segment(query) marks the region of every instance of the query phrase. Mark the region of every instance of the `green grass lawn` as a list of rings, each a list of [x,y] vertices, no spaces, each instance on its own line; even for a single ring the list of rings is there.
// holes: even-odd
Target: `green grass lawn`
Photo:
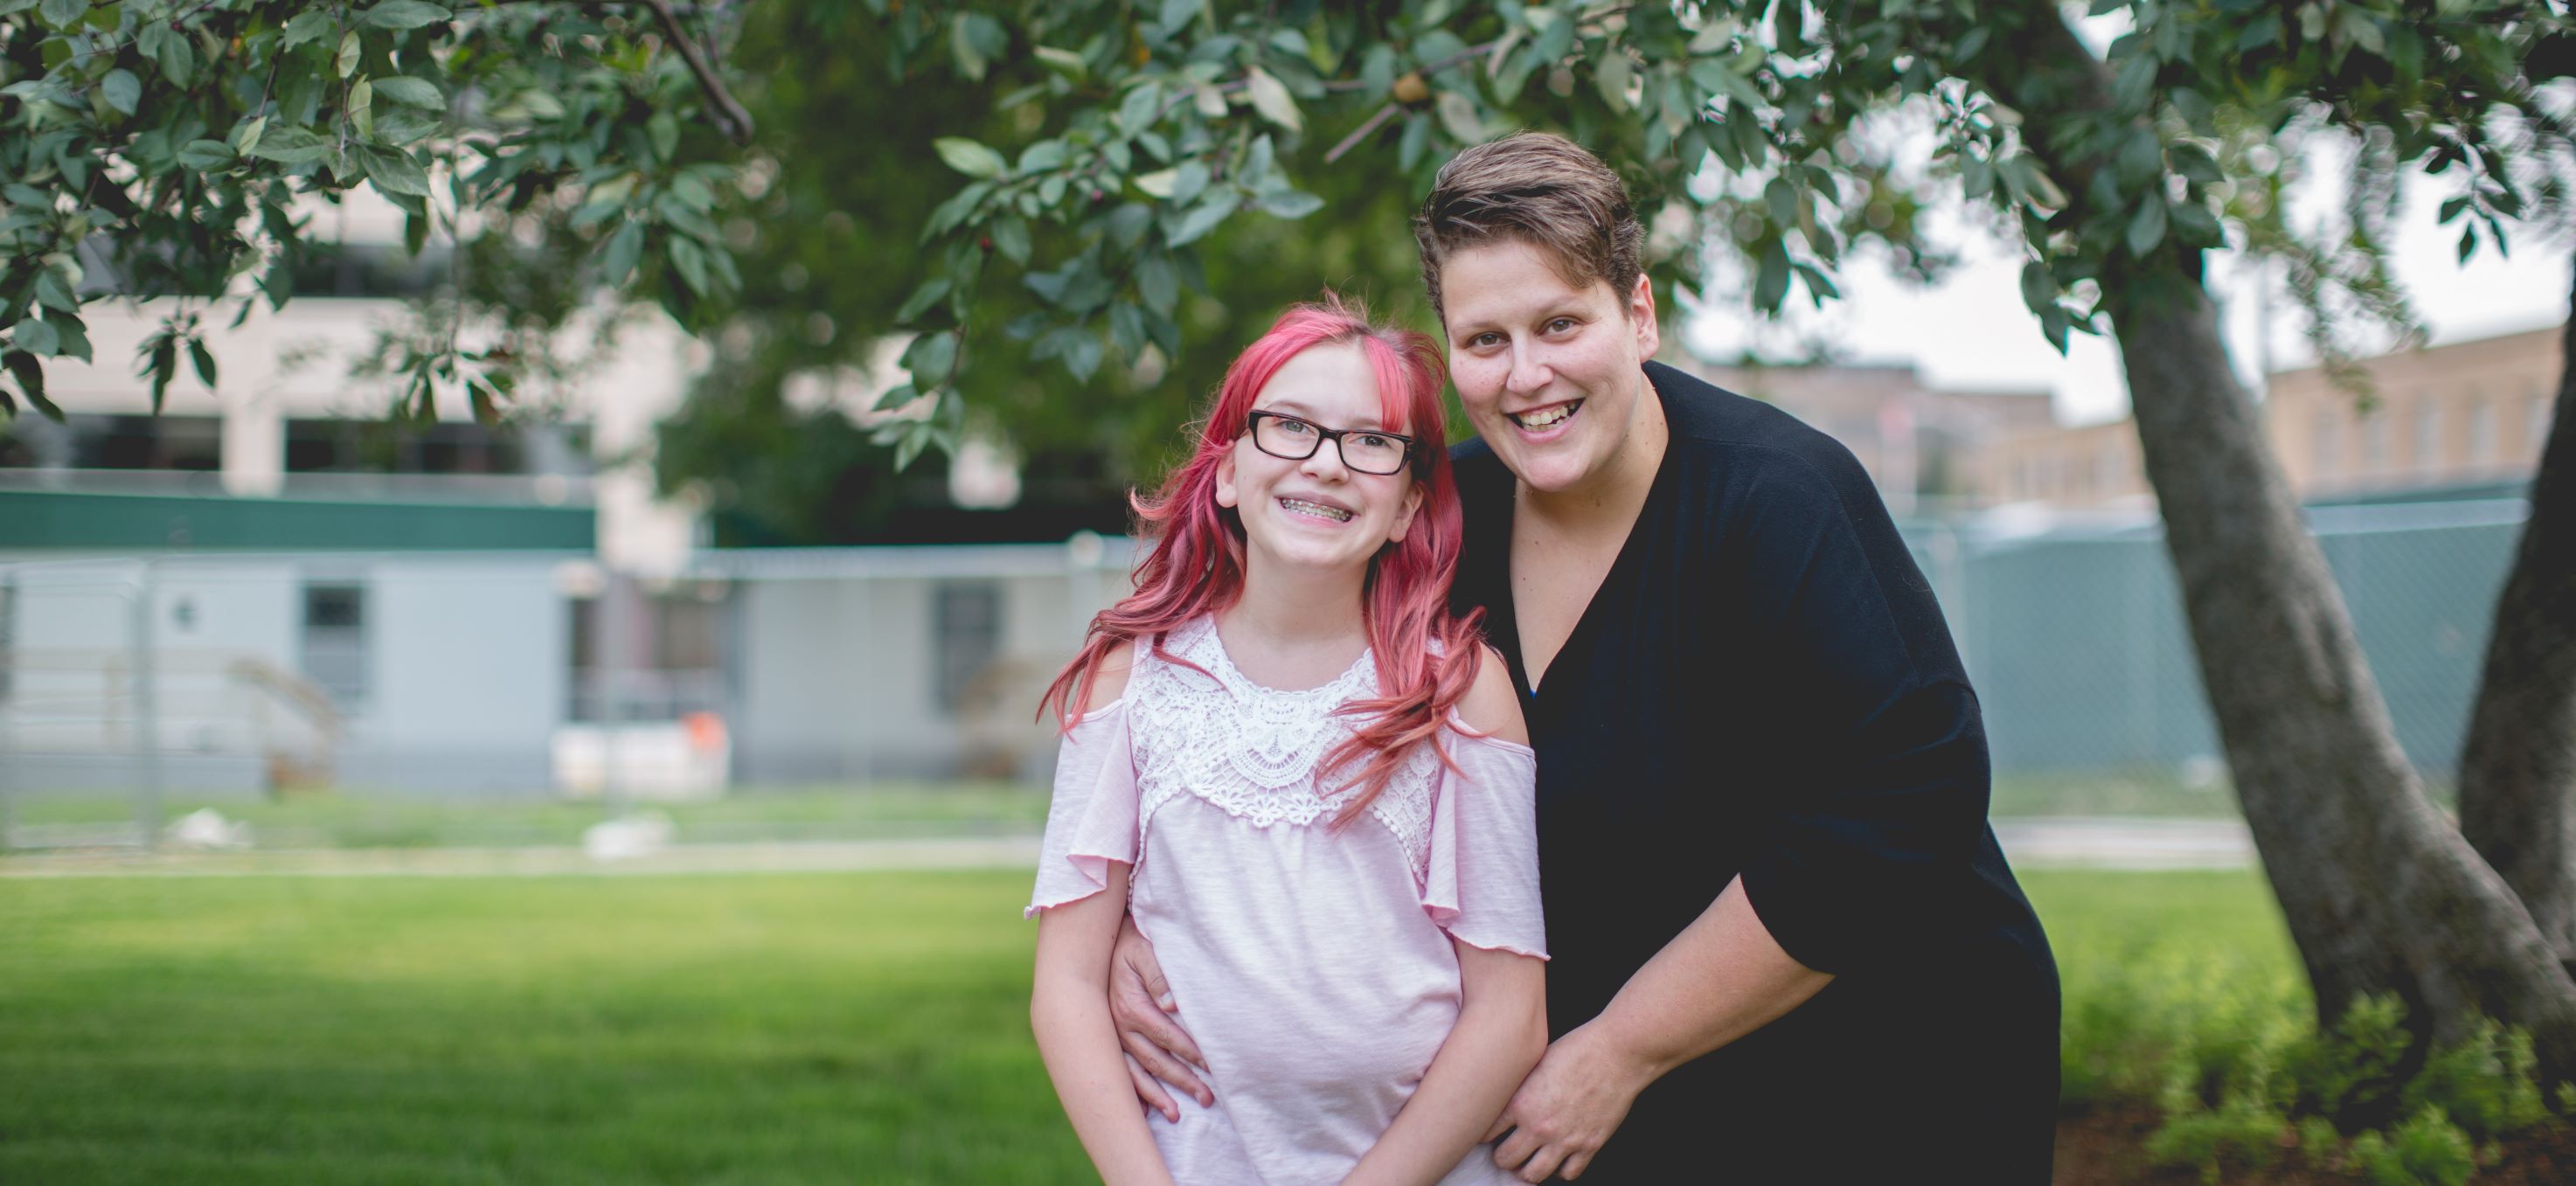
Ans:
[[[502,878],[0,878],[0,1182],[824,1182],[988,1184],[1088,1181],[1026,1033],[1029,926],[1018,920],[1026,873]],[[2210,979],[2285,986],[2292,963],[2269,899],[2255,873],[2033,873],[2025,879],[2067,970],[2071,1021],[2088,993],[2138,994],[2134,967],[2203,968]]]
[[[437,798],[348,791],[275,800],[246,797],[209,798],[173,792],[163,804],[165,819],[207,806],[251,826],[261,848],[578,845],[583,829],[607,817],[604,804],[542,795]],[[680,842],[859,839],[1036,831],[1043,825],[1048,799],[1043,789],[1012,782],[942,784],[881,784],[865,788],[827,786],[751,789],[707,801],[640,805],[670,815]],[[14,820],[37,836],[48,826],[129,824],[136,814],[131,796],[116,793],[21,793],[13,800]]]

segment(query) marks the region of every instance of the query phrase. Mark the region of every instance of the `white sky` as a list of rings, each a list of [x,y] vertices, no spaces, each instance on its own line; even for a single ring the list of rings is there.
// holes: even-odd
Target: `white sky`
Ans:
[[[1785,325],[1760,326],[1743,297],[1747,278],[1722,274],[1711,278],[1712,303],[1685,322],[1685,343],[1704,356],[1733,357],[1749,347],[1774,357],[1800,340],[1823,343],[1837,362],[1912,363],[1930,386],[2051,390],[2063,422],[2091,423],[2125,416],[2129,405],[2114,346],[2102,338],[2076,334],[2063,358],[2050,347],[2019,297],[2020,256],[1983,234],[1960,233],[1948,238],[1963,260],[1939,286],[1928,289],[1896,279],[1878,258],[1851,257],[1835,279],[1844,297],[1816,313],[1800,288],[1792,291]],[[2501,259],[2485,244],[2466,266],[2456,263],[2457,223],[2446,229],[2435,221],[2438,204],[2451,192],[2446,178],[2415,177],[2408,182],[2406,208],[2397,225],[2393,265],[2438,345],[2557,325],[2569,314],[2570,244],[2510,223],[2512,256]],[[2211,259],[2211,291],[2222,303],[2232,360],[2250,385],[2257,369],[2255,277],[2236,252],[2215,252]],[[2296,306],[2280,293],[2276,266],[2270,308],[2274,371],[2312,362]],[[2338,199],[2320,183],[2302,206],[2332,206]],[[2337,177],[2339,167],[2322,161],[2311,177]]]
[[[1932,387],[2050,390],[2062,423],[2094,423],[2126,416],[2128,399],[2114,345],[2104,337],[2074,334],[2064,357],[2049,346],[2019,296],[2020,251],[1989,233],[1970,229],[1957,208],[1929,212],[1937,243],[1957,252],[1961,262],[1936,288],[1902,282],[1866,253],[1849,256],[1834,278],[1843,298],[1815,311],[1801,286],[1793,287],[1780,323],[1767,323],[1749,309],[1750,278],[1736,261],[1712,260],[1704,286],[1712,301],[1683,322],[1685,345],[1705,357],[1797,357],[1818,344],[1840,362],[1912,364]],[[2403,184],[2406,207],[2394,224],[2393,270],[2437,345],[2555,326],[2569,316],[2571,245],[2567,238],[2508,223],[2512,255],[2501,259],[2487,242],[2465,266],[2456,259],[2460,221],[2445,229],[2436,221],[2439,204],[2457,191],[2457,170],[2436,179],[2412,171]],[[2263,360],[2260,337],[2269,337],[2271,370],[2286,370],[2313,363],[2301,312],[2280,288],[2278,265],[2270,271],[2269,334],[2258,336],[2259,280],[2237,251],[2211,252],[2209,290],[2220,306],[2232,362],[2247,385],[2256,385]],[[2302,186],[2293,196],[2292,222],[2310,227],[2341,204],[2345,147],[2330,137],[2311,137]],[[2076,20],[2079,35],[2099,54],[2129,28],[2126,12]],[[1918,161],[1929,157],[1929,137],[1909,155]],[[2576,96],[2557,88],[2560,105],[2576,104]]]

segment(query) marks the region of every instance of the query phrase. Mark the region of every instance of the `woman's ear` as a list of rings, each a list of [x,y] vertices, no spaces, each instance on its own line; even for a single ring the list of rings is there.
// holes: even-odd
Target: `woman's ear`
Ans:
[[[1239,505],[1239,492],[1236,482],[1236,468],[1233,449],[1230,445],[1220,457],[1214,473],[1214,495],[1217,506],[1230,508]]]

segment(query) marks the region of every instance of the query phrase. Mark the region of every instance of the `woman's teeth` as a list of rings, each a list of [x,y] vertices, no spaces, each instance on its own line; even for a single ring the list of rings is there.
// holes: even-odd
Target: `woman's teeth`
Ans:
[[[1571,417],[1580,406],[1581,401],[1571,401],[1535,411],[1516,415],[1511,418],[1524,429],[1536,431],[1551,427]]]
[[[1294,513],[1324,518],[1337,522],[1347,522],[1352,516],[1351,512],[1307,501],[1290,498],[1280,498],[1279,502],[1282,507]]]

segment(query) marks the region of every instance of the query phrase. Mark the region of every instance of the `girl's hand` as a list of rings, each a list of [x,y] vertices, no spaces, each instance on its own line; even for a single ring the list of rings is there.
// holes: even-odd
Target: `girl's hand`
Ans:
[[[1648,1070],[1615,1050],[1588,1026],[1576,1028],[1551,1045],[1535,1069],[1525,1078],[1500,1117],[1483,1139],[1490,1142],[1508,1130],[1512,1134],[1495,1150],[1494,1161],[1526,1182],[1539,1183],[1554,1173],[1569,1181],[1576,1179],[1622,1123],[1637,1096],[1653,1078]]]
[[[1204,1107],[1214,1105],[1213,1093],[1189,1068],[1207,1069],[1203,1055],[1172,1015],[1178,1010],[1150,944],[1128,917],[1122,920],[1112,952],[1109,986],[1109,1011],[1123,1049],[1131,1059],[1127,1066],[1139,1101],[1176,1123],[1179,1110],[1158,1079],[1186,1092]]]

